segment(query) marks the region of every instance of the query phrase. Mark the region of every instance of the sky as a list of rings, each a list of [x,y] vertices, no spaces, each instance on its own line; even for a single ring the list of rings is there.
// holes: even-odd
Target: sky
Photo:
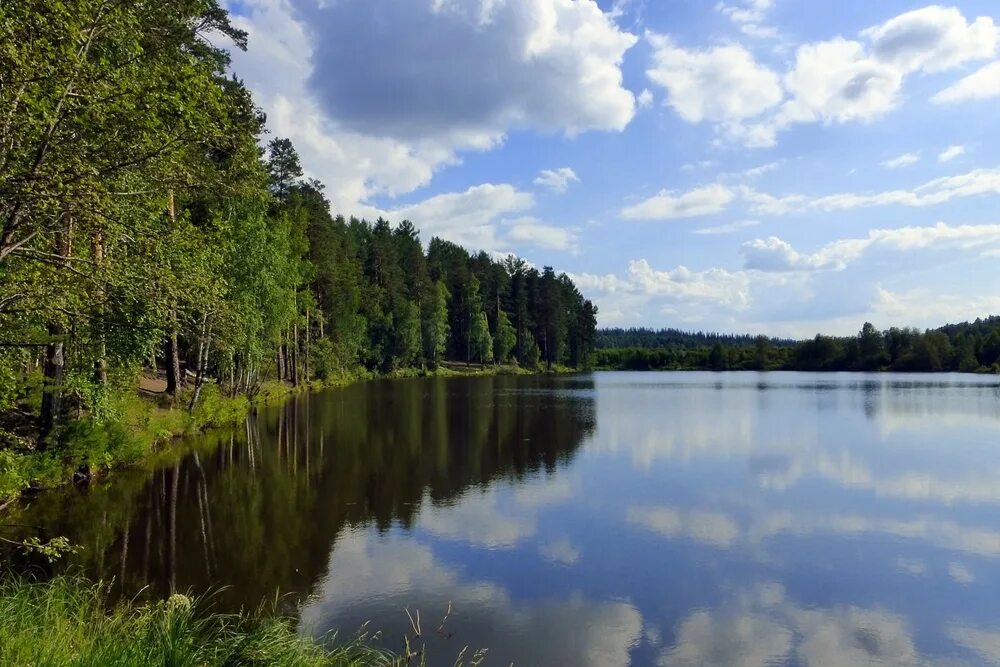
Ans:
[[[598,306],[600,326],[646,326],[790,336],[855,333],[863,323],[924,328],[1000,312],[1000,2],[973,0],[938,5],[896,0],[226,0],[235,24],[249,33],[249,50],[233,54],[232,69],[253,91],[272,135],[291,138],[308,175],[323,182],[335,213],[415,223],[426,243],[432,236],[566,272]]]

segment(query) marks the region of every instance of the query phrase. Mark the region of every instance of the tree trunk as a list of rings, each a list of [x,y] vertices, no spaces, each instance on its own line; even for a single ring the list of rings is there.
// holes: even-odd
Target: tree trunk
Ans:
[[[299,370],[298,347],[298,329],[297,324],[293,324],[293,332],[291,352],[291,378],[293,386],[297,387],[299,384]]]
[[[304,359],[304,369],[305,381],[307,384],[310,380],[310,354],[311,332],[310,312],[307,308],[306,313],[305,342]]]
[[[183,381],[180,374],[180,365],[177,334],[177,320],[176,311],[170,311],[167,335],[164,342],[164,351],[165,369],[167,386],[166,390],[169,395],[175,396]],[[176,211],[174,193],[172,189],[168,191],[168,215],[172,223],[176,225]]]
[[[64,337],[66,332],[61,322],[53,321],[47,325],[49,341],[45,349],[43,397],[42,398],[39,446],[40,451],[46,447],[48,438],[58,425],[63,409],[62,392],[65,364],[65,344]],[[64,258],[69,256],[70,250],[69,227],[56,234],[55,243],[58,254]],[[72,224],[71,217],[68,225]]]
[[[64,345],[62,337],[65,333],[61,324],[51,323],[47,328],[50,341],[47,345],[45,353],[44,374],[45,379],[42,399],[39,450],[43,450],[47,444],[46,441],[58,424],[62,411],[62,396],[61,392],[65,366]]]
[[[97,321],[100,328],[98,335],[97,353],[94,362],[94,381],[101,385],[106,384],[107,378],[106,344],[104,330],[104,303],[106,295],[103,285],[95,290],[95,300],[97,304]],[[104,243],[102,233],[98,230],[93,233],[91,240],[93,264],[99,275],[104,263]]]
[[[166,371],[167,393],[174,397],[183,383],[180,372],[180,365],[177,335],[176,331],[171,330],[166,337],[164,344],[164,352]]]

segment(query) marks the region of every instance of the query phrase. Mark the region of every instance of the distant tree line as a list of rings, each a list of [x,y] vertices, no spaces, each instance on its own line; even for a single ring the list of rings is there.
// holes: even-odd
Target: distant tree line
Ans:
[[[790,342],[762,337],[731,337],[697,334],[679,335],[672,339],[667,335],[639,329],[640,335],[629,334],[621,330],[599,331],[596,337],[600,345],[617,340],[646,340],[662,344],[649,347],[619,347],[599,349],[595,360],[599,368],[638,370],[790,370],[815,371],[984,372],[1000,373],[1000,316],[986,318],[924,331],[902,328],[880,331],[867,322],[855,337],[817,336],[806,341]]]
[[[593,351],[596,310],[565,275],[509,257],[500,261],[435,238],[424,248],[413,225],[332,217],[320,182],[305,180],[292,142],[274,138],[263,151],[264,118],[243,83],[227,76],[228,52],[215,46],[224,36],[243,49],[247,40],[216,0],[133,2],[21,0],[0,5],[0,429],[35,425],[42,446],[68,417],[114,421],[113,396],[135,391],[139,373],[156,368],[166,377],[166,393],[192,407],[209,383],[232,394],[253,393],[268,379],[300,384],[360,367],[383,372],[410,366],[434,367],[444,361],[584,366]]]
[[[654,349],[684,347],[688,348],[711,347],[718,343],[731,348],[750,348],[757,344],[757,337],[752,335],[728,334],[698,331],[694,332],[671,328],[657,329],[635,327],[633,328],[602,328],[597,331],[595,342],[597,349],[639,348]],[[769,343],[773,346],[782,347],[792,347],[797,341],[791,339],[768,338]]]

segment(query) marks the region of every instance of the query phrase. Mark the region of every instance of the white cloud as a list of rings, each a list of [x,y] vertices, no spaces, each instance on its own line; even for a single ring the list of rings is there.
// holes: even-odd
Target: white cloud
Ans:
[[[881,166],[888,169],[897,169],[911,166],[919,162],[921,158],[920,152],[909,152],[881,162]]]
[[[757,220],[744,220],[723,225],[698,229],[694,230],[693,233],[701,235],[722,235],[734,233],[740,230],[756,226],[761,222]]]
[[[983,664],[1000,665],[1000,630],[992,630],[963,626],[955,624],[948,627],[947,633],[953,640],[979,655],[984,660]]]
[[[654,51],[651,67],[646,71],[649,79],[667,91],[666,103],[685,121],[695,123],[706,121],[730,123],[756,116],[779,103],[783,96],[778,76],[768,68],[758,64],[748,50],[737,44],[719,46],[704,50],[688,50],[678,46],[667,36],[647,32],[647,39]]]
[[[757,214],[777,215],[814,210],[837,211],[879,206],[896,205],[915,207],[924,207],[938,205],[960,198],[1000,194],[1000,169],[980,169],[963,174],[935,179],[909,190],[892,190],[868,194],[858,193],[840,193],[816,197],[795,194],[778,196],[760,192],[746,186],[739,187],[737,191],[741,198],[749,204],[752,211]]]
[[[933,226],[870,230],[866,237],[839,240],[828,244],[813,254],[800,254],[788,243],[776,237],[754,240],[744,244],[742,249],[746,262],[746,268],[764,271],[789,271],[844,270],[848,264],[857,261],[866,253],[881,249],[902,253],[910,253],[917,250],[932,249],[944,252],[955,253],[961,251],[980,254],[1000,248],[1000,225],[969,225],[951,226],[944,223],[939,223]]]
[[[622,218],[629,220],[665,220],[703,216],[721,212],[733,201],[736,195],[731,189],[719,184],[713,184],[681,193],[664,190],[655,196],[623,209],[620,214]]]
[[[508,242],[524,244],[546,249],[567,252],[577,251],[578,245],[578,233],[573,229],[543,224],[537,219],[530,216],[506,222],[503,226],[507,233],[505,237]]]
[[[750,37],[761,39],[772,39],[778,36],[777,28],[763,24],[774,4],[774,0],[743,0],[742,4],[731,4],[724,2],[720,2],[716,5],[715,9],[736,24],[741,32]]]
[[[903,78],[903,72],[871,57],[861,43],[840,38],[800,46],[796,54],[795,66],[784,80],[792,98],[783,107],[777,119],[779,128],[794,123],[821,121],[827,123],[871,120],[886,113],[895,107]]]
[[[763,164],[756,167],[750,168],[740,172],[742,176],[749,178],[755,178],[778,169],[781,165],[781,161],[775,161],[769,163]]]
[[[963,145],[952,145],[941,152],[938,156],[938,161],[942,163],[946,163],[967,153],[967,148]]]
[[[648,88],[644,88],[638,96],[637,101],[639,108],[648,108],[653,104],[654,100],[654,96],[652,92]]]
[[[933,5],[924,8],[904,13],[893,18],[881,25],[870,28],[860,34],[870,41],[872,55],[880,61],[893,66],[905,73],[920,71],[932,73],[950,69],[970,61],[987,59],[995,54],[1000,33],[992,18],[980,17],[968,23],[958,8]]]
[[[862,31],[858,40],[839,37],[798,46],[793,64],[782,80],[784,92],[769,106],[760,108],[756,114],[748,113],[740,120],[730,120],[730,126],[724,128],[728,137],[749,147],[767,147],[775,144],[779,132],[797,123],[826,123],[871,122],[897,108],[905,78],[917,72],[931,73],[949,70],[971,61],[991,58],[996,51],[999,31],[991,18],[981,17],[969,22],[957,8],[929,7],[901,14],[881,24]],[[940,102],[956,101],[973,95],[984,96],[991,87],[1000,93],[1000,70],[994,72],[984,69],[975,79],[942,92],[934,100]]]
[[[1000,96],[1000,60],[985,66],[976,72],[963,78],[954,84],[936,94],[931,100],[938,104],[948,104],[992,98]]]
[[[553,170],[543,170],[534,181],[535,184],[557,193],[564,193],[569,187],[571,183],[579,183],[580,179],[572,168],[566,167]]]
[[[473,248],[488,250],[503,250],[503,245],[497,234],[497,221],[506,215],[522,212],[532,208],[535,202],[532,194],[523,192],[508,184],[484,184],[474,186],[463,192],[440,194],[414,204],[385,211],[374,211],[374,213],[395,221],[409,219],[421,232],[426,242],[433,235]]]
[[[759,23],[764,20],[768,12],[773,6],[773,0],[746,0],[740,5],[720,2],[716,5],[715,9],[735,23],[741,24],[752,23]]]
[[[595,3],[564,0],[455,0],[433,3],[396,3],[389,0],[350,0],[317,4],[294,0],[249,0],[240,4],[233,23],[250,33],[251,50],[234,53],[232,70],[245,80],[268,115],[268,124],[274,135],[290,137],[298,148],[307,172],[325,182],[334,207],[347,213],[363,212],[373,196],[406,194],[428,183],[438,169],[457,162],[462,151],[488,150],[500,144],[508,132],[526,129],[571,135],[592,130],[622,130],[636,112],[633,94],[622,87],[621,61],[638,38],[622,30]],[[359,59],[356,44],[382,44],[389,38],[392,49],[372,49]]]
[[[811,336],[818,332],[842,334],[856,332],[858,323],[866,320],[904,326],[927,327],[949,321],[960,321],[1000,310],[1000,297],[991,294],[957,295],[947,288],[897,290],[889,287],[918,267],[924,271],[957,263],[985,262],[1000,254],[1000,224],[958,225],[941,224],[875,229],[862,236],[831,241],[812,251],[806,252],[775,236],[757,239],[742,244],[743,267],[736,270],[718,267],[696,270],[681,265],[669,270],[656,269],[645,259],[632,260],[622,274],[571,273],[570,278],[598,304],[601,326],[625,325],[640,319],[653,325],[763,332],[773,335]]]

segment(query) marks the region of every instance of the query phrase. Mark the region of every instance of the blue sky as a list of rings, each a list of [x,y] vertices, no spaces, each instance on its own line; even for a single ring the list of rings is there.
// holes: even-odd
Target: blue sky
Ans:
[[[1000,312],[1000,50],[1000,5],[984,0],[934,5],[910,1],[682,0],[243,0],[228,7],[250,35],[250,51],[234,54],[233,69],[254,91],[274,135],[291,137],[309,174],[323,181],[337,213],[413,220],[427,240],[433,235],[495,253],[513,253],[570,274],[600,308],[600,325],[662,326],[798,336],[856,331],[862,323],[923,327]]]

